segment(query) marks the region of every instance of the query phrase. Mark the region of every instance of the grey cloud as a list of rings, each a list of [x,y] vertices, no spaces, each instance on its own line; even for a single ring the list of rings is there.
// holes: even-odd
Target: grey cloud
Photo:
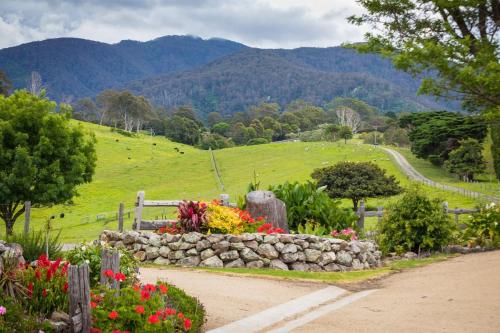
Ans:
[[[337,45],[346,40],[361,40],[362,30],[348,25],[344,18],[357,10],[353,0],[345,2],[340,6],[334,2],[312,6],[310,2],[295,0],[291,6],[287,1],[259,0],[187,0],[183,1],[165,0],[148,0],[144,1],[126,0],[90,0],[86,1],[68,0],[29,0],[21,2],[8,0],[0,2],[0,48],[39,39],[68,36],[92,39],[113,43],[125,39],[147,40],[167,34],[187,34],[198,35],[205,38],[218,37],[235,40],[255,47],[279,47],[286,48],[302,46],[326,46]]]

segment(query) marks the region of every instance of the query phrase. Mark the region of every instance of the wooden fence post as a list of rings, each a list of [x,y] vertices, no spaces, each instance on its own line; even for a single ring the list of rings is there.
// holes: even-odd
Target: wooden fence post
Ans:
[[[220,197],[221,205],[224,206],[229,206],[229,195],[227,194],[221,194]]]
[[[76,333],[89,333],[91,328],[90,288],[90,281],[88,264],[84,264],[79,266],[70,265],[68,271],[69,309],[69,314],[72,324],[72,331]]]
[[[383,213],[383,207],[379,206],[378,208],[377,206],[377,218],[378,224],[380,224],[382,219]]]
[[[364,200],[360,200],[360,205],[358,210],[358,214],[359,218],[357,222],[357,226],[360,230],[364,230],[365,214],[365,204]]]
[[[119,288],[119,283],[113,278],[108,278],[104,273],[105,271],[110,270],[116,273],[120,271],[120,263],[119,254],[117,251],[113,251],[105,249],[103,249],[101,253],[101,265],[100,284],[104,285],[108,285],[110,288],[118,290]]]
[[[123,202],[119,204],[118,217],[118,230],[119,232],[123,232],[124,214],[124,204]]]
[[[135,205],[135,215],[134,220],[136,227],[136,231],[140,231],[141,224],[142,218],[142,214],[144,201],[145,193],[144,191],[139,191],[137,195],[137,197]]]
[[[30,220],[31,206],[31,201],[26,201],[24,204],[25,209],[24,216],[25,214],[24,229],[24,233],[25,235],[29,233]]]

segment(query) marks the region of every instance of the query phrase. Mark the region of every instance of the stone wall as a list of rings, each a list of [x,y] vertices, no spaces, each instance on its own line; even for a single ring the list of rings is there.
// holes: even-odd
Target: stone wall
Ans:
[[[300,234],[295,235],[285,234],[274,234],[270,235],[256,234],[228,235],[217,234],[207,235],[194,232],[181,235],[142,233],[131,231],[121,233],[113,231],[104,231],[100,237],[101,241],[107,243],[112,247],[123,247],[131,251],[136,258],[143,262],[150,262],[158,264],[171,264],[183,266],[219,267],[235,268],[240,267],[261,268],[266,267],[275,269],[307,271],[344,271],[368,269],[380,266],[381,262],[381,253],[373,241],[347,241],[331,238],[321,238],[316,236]]]

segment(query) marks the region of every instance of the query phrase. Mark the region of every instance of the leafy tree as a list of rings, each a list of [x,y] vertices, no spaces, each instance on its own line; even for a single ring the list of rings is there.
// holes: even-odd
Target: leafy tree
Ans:
[[[0,70],[0,95],[8,96],[7,95],[9,94],[11,87],[12,89],[12,84],[11,82],[4,71]]]
[[[0,96],[0,216],[5,222],[7,234],[11,234],[15,221],[24,211],[24,201],[31,201],[34,206],[42,206],[65,203],[74,197],[77,193],[76,186],[91,181],[95,169],[96,155],[94,147],[95,139],[93,135],[86,135],[80,127],[72,125],[69,121],[69,107],[62,105],[60,112],[56,114],[56,104],[41,96],[32,95],[25,91],[17,91],[8,97]]]
[[[222,122],[223,120],[223,119],[220,113],[216,112],[210,112],[207,117],[207,119],[208,127],[211,128],[216,124]]]
[[[328,141],[337,141],[339,137],[340,129],[341,131],[341,126],[334,124],[329,124],[323,127],[323,138]]]
[[[174,115],[168,119],[165,123],[165,136],[173,141],[190,145],[195,145],[199,143],[201,134],[201,129],[198,123],[190,118],[184,117],[178,115]]]
[[[231,127],[228,123],[224,122],[221,122],[214,124],[211,129],[211,132],[214,133],[224,136],[227,136]]]
[[[234,144],[231,139],[229,139],[225,137],[215,133],[203,133],[202,136],[200,144],[200,148],[206,150],[211,149],[213,150],[226,148],[234,146]]]
[[[368,144],[382,144],[383,142],[383,137],[382,133],[375,131],[371,131],[373,132],[366,132],[361,134],[359,138],[363,140],[363,143]]]
[[[377,197],[383,197],[395,195],[401,193],[403,190],[394,176],[386,176],[385,171],[372,162],[340,162],[332,166],[316,169],[312,172],[312,177],[318,181],[318,186],[327,186],[326,192],[333,198],[350,198],[353,202],[354,210],[358,209],[358,202],[362,199]]]
[[[172,115],[186,118],[190,119],[196,122],[199,122],[197,118],[196,113],[192,107],[187,105],[183,105],[173,110]]]
[[[493,161],[494,170],[495,170],[496,177],[500,180],[500,119],[496,119],[491,122],[490,127],[490,133],[492,140],[493,143],[491,149]]]
[[[486,126],[483,118],[476,116],[463,116],[455,113],[447,112],[424,112],[409,114],[401,117],[399,121],[401,126],[409,130],[409,137],[411,144],[411,150],[417,157],[421,158],[428,159],[435,164],[440,165],[448,159],[448,155],[450,151],[458,147],[458,142],[463,139],[472,138],[482,142],[486,135]]]
[[[229,134],[235,143],[235,144],[240,145],[245,144],[248,140],[248,133],[247,129],[243,123],[239,122],[232,126]]]
[[[422,81],[421,92],[449,98],[461,98],[464,107],[474,111],[479,109],[500,117],[500,66],[499,62],[500,26],[500,2],[496,0],[468,0],[452,1],[430,0],[406,0],[402,1],[384,0],[357,0],[367,10],[364,14],[348,18],[349,22],[357,25],[368,24],[378,34],[366,33],[367,44],[357,44],[356,48],[361,51],[378,52],[391,57],[396,67],[414,74],[436,72],[438,76],[428,76]]]
[[[410,141],[406,129],[395,127],[397,126],[391,126],[384,132],[383,137],[385,144],[398,146],[399,147],[406,147],[410,145]]]
[[[382,251],[386,253],[394,251],[398,253],[403,253],[407,251],[413,251],[418,253],[422,250],[440,250],[451,241],[453,232],[455,227],[447,213],[443,209],[442,202],[438,199],[429,199],[421,189],[417,186],[412,186],[398,201],[391,203],[387,208],[382,221],[378,226],[379,236],[378,243],[380,244]]]
[[[450,152],[449,159],[445,162],[445,166],[448,171],[468,180],[474,180],[474,175],[485,171],[486,165],[482,153],[482,145],[477,140],[468,138],[459,142],[460,146]]]
[[[350,139],[354,136],[353,135],[351,128],[347,126],[341,126],[338,133],[339,137],[344,139],[346,145],[348,139]]]

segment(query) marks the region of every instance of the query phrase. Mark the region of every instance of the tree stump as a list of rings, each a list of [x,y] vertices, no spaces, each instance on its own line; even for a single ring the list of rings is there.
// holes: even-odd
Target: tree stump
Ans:
[[[84,264],[80,266],[70,265],[68,270],[69,300],[69,313],[72,323],[72,331],[75,333],[86,333],[90,332],[91,324],[90,290],[90,281],[88,264]]]
[[[247,194],[246,199],[246,209],[254,219],[262,216],[267,222],[271,223],[273,227],[278,227],[284,229],[286,233],[289,233],[287,218],[286,207],[284,202],[276,198],[273,192],[269,191],[262,191],[253,191]]]

